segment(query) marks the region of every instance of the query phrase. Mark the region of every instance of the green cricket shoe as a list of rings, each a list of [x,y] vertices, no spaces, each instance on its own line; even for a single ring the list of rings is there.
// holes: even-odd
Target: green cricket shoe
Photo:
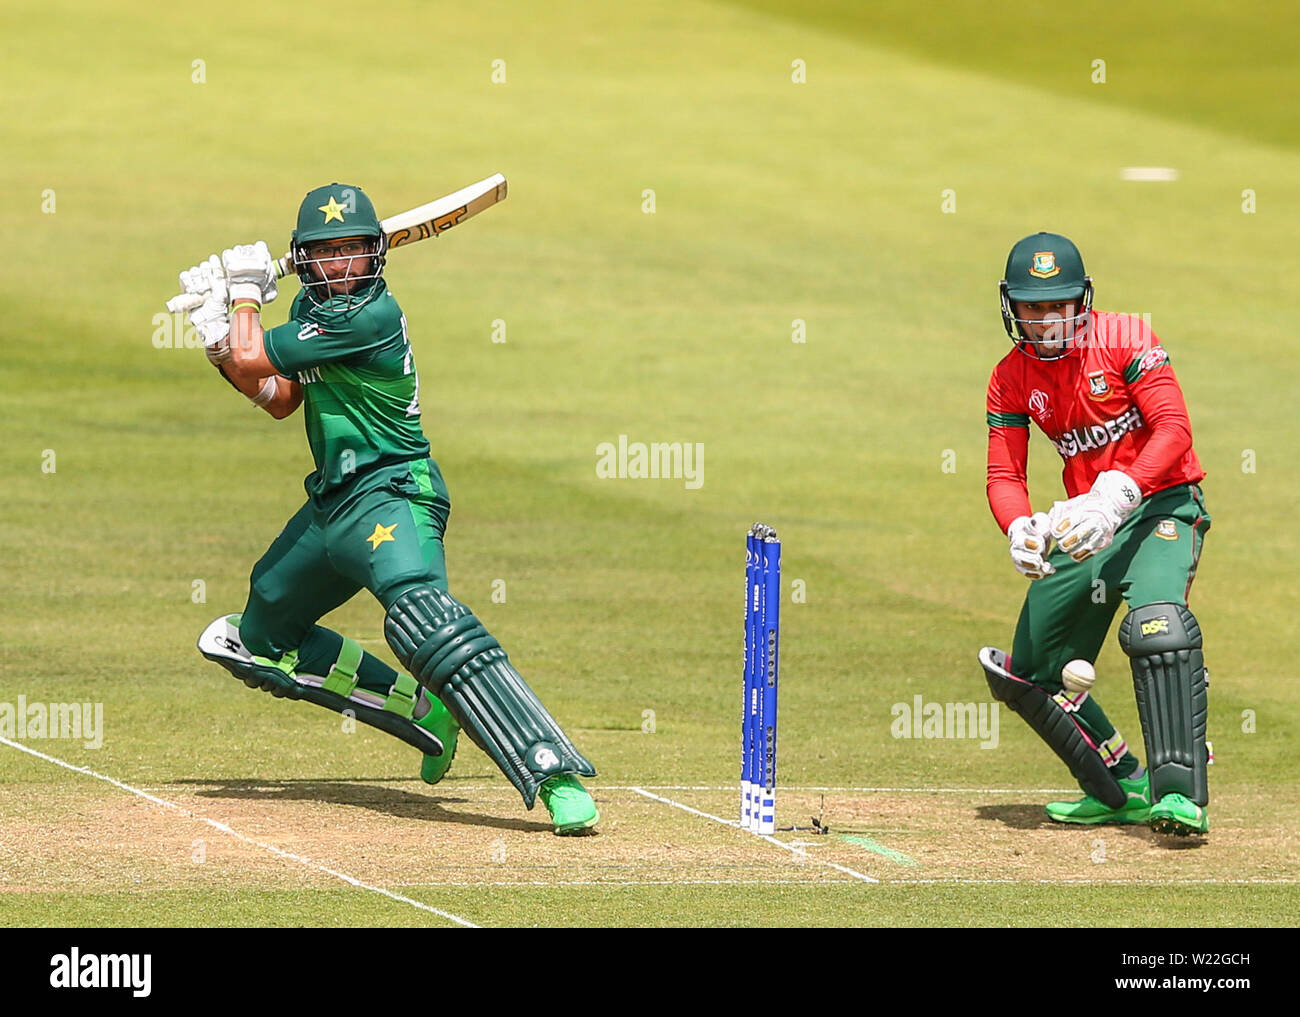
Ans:
[[[591,830],[599,821],[599,814],[592,798],[576,777],[570,774],[562,774],[550,778],[541,784],[538,793],[551,816],[554,826],[554,833],[560,836],[579,835]]]
[[[412,717],[414,723],[435,736],[443,744],[443,753],[439,756],[423,754],[420,776],[429,785],[437,784],[449,771],[455,755],[460,727],[450,712],[440,701],[422,689],[420,699],[416,707],[416,714],[427,705],[427,711],[421,717]]]
[[[1118,783],[1126,793],[1128,800],[1121,809],[1113,809],[1097,799],[1087,795],[1074,802],[1050,802],[1045,806],[1048,817],[1056,822],[1086,825],[1111,824],[1139,824],[1147,821],[1150,811],[1149,775],[1144,771],[1140,777],[1118,779]]]
[[[1208,833],[1209,827],[1208,811],[1205,807],[1199,806],[1181,794],[1173,793],[1164,796],[1150,809],[1148,823],[1151,830],[1156,833],[1183,836]]]

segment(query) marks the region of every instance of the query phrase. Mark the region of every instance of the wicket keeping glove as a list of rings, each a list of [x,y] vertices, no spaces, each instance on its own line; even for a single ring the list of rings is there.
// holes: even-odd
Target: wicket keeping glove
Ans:
[[[1140,503],[1141,495],[1139,485],[1120,470],[1101,471],[1088,493],[1066,501],[1054,503],[1050,516],[1051,523],[1050,532],[1060,548],[1068,553],[1074,561],[1081,561],[1111,545],[1116,531]]]
[[[1039,512],[1032,515],[1019,517],[1011,523],[1007,532],[1010,542],[1010,552],[1013,563],[1019,572],[1032,580],[1053,574],[1056,568],[1046,561],[1050,548],[1049,518],[1046,513]]]
[[[274,300],[278,294],[275,262],[265,242],[260,241],[255,244],[240,245],[224,250],[221,257],[229,287],[229,294],[232,302],[242,299],[253,299],[264,305]]]

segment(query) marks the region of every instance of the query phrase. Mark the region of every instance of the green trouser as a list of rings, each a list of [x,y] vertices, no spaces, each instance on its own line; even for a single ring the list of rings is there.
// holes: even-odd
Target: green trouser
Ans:
[[[1117,531],[1112,545],[1078,564],[1058,549],[1048,559],[1057,572],[1031,583],[1016,628],[1009,667],[1014,675],[1033,682],[1052,695],[1062,690],[1061,669],[1072,659],[1096,660],[1121,599],[1132,609],[1158,602],[1185,604],[1211,522],[1199,485],[1183,484],[1160,491],[1145,499]],[[1139,765],[1094,697],[1089,696],[1075,715],[1114,768],[1116,777],[1129,776]]]
[[[240,638],[251,653],[278,661],[285,652],[298,650],[296,670],[305,674],[326,674],[338,658],[345,637],[315,622],[365,588],[386,608],[411,586],[430,584],[446,592],[447,583],[443,537],[451,506],[444,481],[434,460],[423,459],[370,469],[346,486],[323,497],[313,496],[297,511],[252,570],[248,600],[240,624]],[[398,675],[389,665],[365,652],[357,671],[359,687],[386,695]]]

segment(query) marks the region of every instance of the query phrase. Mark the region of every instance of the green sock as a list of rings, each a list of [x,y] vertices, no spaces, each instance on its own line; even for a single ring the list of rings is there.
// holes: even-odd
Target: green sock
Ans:
[[[1127,751],[1111,770],[1116,779],[1131,779],[1141,777],[1143,771],[1139,760],[1131,751]]]
[[[337,660],[344,636],[317,624],[308,634],[299,649],[297,670],[305,674],[326,675]],[[397,672],[383,661],[364,651],[357,669],[358,687],[383,696],[388,695],[397,676]]]

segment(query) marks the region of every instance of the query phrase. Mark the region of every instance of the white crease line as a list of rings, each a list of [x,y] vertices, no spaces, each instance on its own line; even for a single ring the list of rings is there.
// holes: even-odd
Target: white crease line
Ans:
[[[856,787],[782,786],[778,790],[791,793],[831,792],[836,793],[971,794],[1078,794],[1079,788],[992,788]],[[587,783],[588,790],[594,792],[632,790],[722,792],[737,792],[737,785],[600,785]],[[518,793],[508,784],[488,785],[457,785],[452,782],[445,782],[439,786],[442,792],[488,793],[499,792],[512,796]],[[415,783],[419,779],[412,777],[395,777],[382,780],[365,780],[367,786],[384,787],[394,784]],[[259,782],[254,780],[228,781],[215,780],[204,783],[212,785],[235,783],[253,786],[274,785],[276,781]],[[143,788],[156,791],[180,789],[178,784]],[[321,782],[336,783],[352,783],[349,778],[321,778]]]
[[[824,879],[782,880],[757,879],[747,880],[565,880],[435,881],[403,884],[410,887],[429,888],[461,888],[484,887],[510,888],[583,887],[628,887],[709,885],[714,886],[752,886],[785,885],[810,887],[855,885],[855,879],[829,877]],[[879,882],[882,886],[899,885],[1054,885],[1166,887],[1188,885],[1297,885],[1300,880],[1274,879],[1175,879],[1171,880],[1137,879],[1114,879],[1104,880],[1082,879],[965,879],[961,878],[909,879],[889,878]]]
[[[565,880],[555,881],[533,880],[501,881],[423,882],[405,885],[426,888],[455,888],[486,887],[509,888],[591,887],[663,887],[705,885],[710,886],[760,886],[783,885],[813,887],[820,886],[853,886],[856,880],[843,878],[826,878],[801,880],[658,880]]]
[[[805,858],[819,865],[827,866],[861,881],[874,884],[879,882],[879,880],[835,863],[808,856],[805,851],[777,839],[773,836],[761,835],[758,839],[782,848],[801,858]],[[730,827],[739,829],[738,821],[727,820],[654,794],[643,788],[634,786],[627,789],[659,802]]]
[[[309,868],[341,880],[357,888],[367,890],[431,913],[468,928],[480,928],[473,923],[458,916],[377,886],[367,884],[351,876],[279,848],[244,835],[224,824],[157,797],[109,776],[95,772],[87,767],[76,766],[52,756],[44,754],[25,745],[0,736],[0,743],[22,751],[71,771],[96,778],[158,805],[210,826],[239,840],[263,849],[279,857],[299,863]]]
[[[968,879],[962,878],[910,879],[889,879],[888,884],[929,885],[1028,885],[1133,886],[1170,887],[1188,885],[1296,885],[1300,880],[1254,878],[1232,879],[1216,879],[1212,878],[1155,880],[1151,879],[1081,879],[1059,878],[1017,879]]]

